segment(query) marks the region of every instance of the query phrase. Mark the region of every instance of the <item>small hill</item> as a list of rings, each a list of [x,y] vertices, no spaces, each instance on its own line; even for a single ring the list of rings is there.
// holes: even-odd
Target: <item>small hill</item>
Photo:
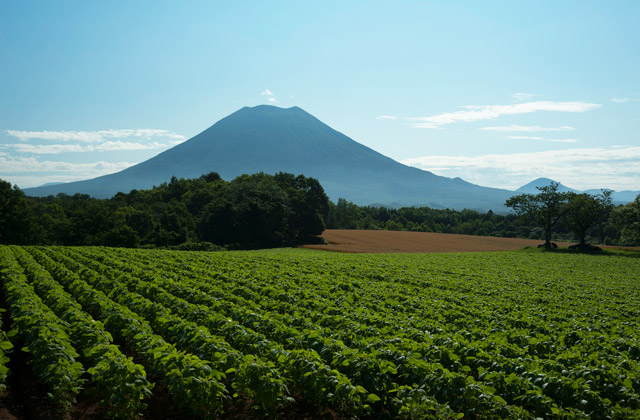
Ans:
[[[540,191],[536,188],[550,185],[554,181],[548,178],[539,178],[517,189],[516,192],[521,194],[525,193],[530,194],[536,194]],[[630,191],[614,191],[612,195],[612,202],[615,204],[624,204],[633,201],[640,193],[640,191]],[[583,191],[570,188],[560,184],[559,187],[559,191],[563,192],[586,193],[594,195],[601,193],[601,189],[591,189]]]
[[[171,176],[194,178],[213,171],[217,172],[225,179],[230,180],[242,174],[288,172],[318,178],[331,200],[343,198],[360,205],[374,204],[392,206],[427,205],[436,208],[500,210],[513,192],[474,185],[459,178],[452,179],[401,164],[355,141],[330,127],[297,106],[286,109],[272,106],[263,105],[254,107],[245,107],[221,120],[189,140],[146,161],[116,173],[89,180],[51,186],[25,189],[27,195],[44,196],[61,192],[72,194],[77,192],[105,198],[120,192],[148,188],[170,180]]]
[[[535,194],[539,193],[538,187],[545,187],[551,185],[552,182],[557,182],[547,178],[538,178],[515,190],[517,193],[526,194]],[[578,192],[578,191],[560,184],[559,189],[560,192]]]

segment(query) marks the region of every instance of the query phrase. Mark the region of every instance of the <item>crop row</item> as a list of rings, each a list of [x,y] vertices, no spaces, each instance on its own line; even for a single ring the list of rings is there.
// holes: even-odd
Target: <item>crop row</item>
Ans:
[[[299,250],[216,253],[57,247],[0,247],[3,301],[10,314],[8,340],[32,352],[31,368],[69,409],[82,387],[96,389],[110,415],[125,418],[143,414],[154,388],[146,373],[176,402],[199,418],[216,417],[230,405],[250,405],[258,415],[270,417],[301,401],[330,409],[345,417],[414,418],[640,418],[640,259],[630,257],[512,253],[439,255],[340,255]],[[11,343],[0,336],[0,390],[3,384]],[[59,384],[61,376],[69,378],[68,390]]]
[[[425,361],[436,361],[452,372],[462,374],[468,373],[479,380],[475,384],[485,384],[495,389],[495,393],[510,403],[516,403],[542,414],[546,412],[563,413],[554,401],[561,402],[562,406],[576,412],[584,411],[592,415],[610,415],[615,409],[614,404],[621,401],[633,408],[638,408],[637,382],[638,362],[632,358],[634,353],[633,340],[618,339],[610,343],[599,327],[592,336],[574,331],[561,338],[561,343],[539,332],[532,334],[523,326],[512,328],[487,340],[487,333],[462,335],[450,332],[433,336],[405,326],[398,319],[399,328],[393,331],[393,338],[379,340],[381,331],[371,326],[358,323],[352,315],[358,311],[346,310],[342,316],[328,316],[319,310],[309,311],[298,305],[290,305],[291,293],[274,293],[273,282],[246,282],[245,287],[237,287],[243,280],[234,281],[235,288],[213,286],[216,276],[207,276],[203,269],[189,280],[190,271],[197,270],[198,262],[190,261],[189,270],[180,270],[181,262],[171,265],[172,259],[163,259],[157,262],[147,261],[144,270],[139,267],[138,274],[161,272],[163,277],[178,276],[181,287],[188,283],[201,292],[197,295],[189,290],[185,291],[192,299],[197,296],[199,302],[208,304],[211,309],[237,317],[246,308],[250,308],[248,323],[258,326],[267,336],[290,342],[297,340],[282,325],[301,325],[316,336],[331,335],[343,338],[339,332],[352,329],[360,336],[351,343],[361,349],[370,350],[369,359],[386,358],[406,369],[414,364],[413,358],[405,355],[418,354]],[[328,345],[325,339],[306,340],[302,345],[312,347],[316,344],[319,352],[334,356],[344,350],[344,346],[336,345],[335,339]],[[324,301],[320,293],[303,302],[319,305],[327,311],[331,311],[331,302]],[[366,305],[367,296],[361,291],[357,306]],[[590,354],[585,358],[576,349]],[[561,356],[552,358],[548,357],[553,352]],[[465,311],[460,310],[457,315],[463,318]],[[532,326],[537,330],[543,329],[544,325]],[[110,259],[102,254],[94,258]]]
[[[274,273],[273,262],[269,270],[236,270],[242,275],[233,279],[220,272],[226,268],[218,259],[212,263],[197,259],[200,254],[172,254],[171,258],[149,259],[142,250],[135,259],[121,258],[118,264],[110,254],[85,249],[81,251],[92,260],[108,262],[114,273],[132,271],[136,280],[151,281],[210,309],[253,328],[270,340],[316,350],[326,363],[346,374],[356,383],[386,401],[392,399],[384,393],[406,384],[417,385],[429,378],[429,393],[441,402],[454,400],[458,411],[469,407],[462,396],[474,389],[494,400],[517,404],[535,413],[587,413],[591,415],[610,415],[619,401],[637,409],[637,392],[634,385],[637,362],[628,358],[628,351],[616,351],[622,339],[612,343],[602,336],[598,339],[574,332],[559,342],[542,333],[546,327],[532,316],[524,323],[522,313],[513,318],[520,324],[509,328],[499,324],[489,334],[480,327],[489,317],[494,325],[501,312],[489,311],[488,317],[454,302],[462,294],[443,282],[433,289],[446,302],[443,309],[422,307],[422,326],[429,324],[431,332],[404,323],[402,316],[382,318],[387,314],[382,310],[375,311],[370,297],[382,301],[381,283],[395,283],[392,276],[373,275],[375,281],[366,282],[359,278],[331,282],[315,281],[296,288],[294,283],[303,281],[306,276],[287,277]],[[476,316],[475,322],[467,323],[465,334],[455,333],[456,315],[460,324],[468,316]],[[585,359],[573,349],[572,336],[577,336],[583,351],[591,351],[590,357]],[[330,316],[333,306],[327,297],[340,298],[342,313]],[[465,386],[456,388],[445,380],[449,375],[466,379]],[[437,319],[444,328],[439,330],[429,318],[444,313],[445,319]],[[467,283],[463,293],[479,292]],[[310,277],[317,279],[322,272],[316,269]],[[476,410],[480,406],[475,395],[471,394]],[[388,328],[389,321],[399,327],[394,330]],[[357,340],[345,339],[344,331]],[[399,296],[402,287],[396,287],[395,295]],[[324,287],[313,295],[310,290]],[[291,267],[278,261],[279,267]],[[621,362],[629,368],[618,368]],[[303,298],[291,296],[298,292]],[[557,353],[562,357],[550,358]],[[187,255],[188,262],[180,258]],[[394,365],[400,366],[400,374]]]

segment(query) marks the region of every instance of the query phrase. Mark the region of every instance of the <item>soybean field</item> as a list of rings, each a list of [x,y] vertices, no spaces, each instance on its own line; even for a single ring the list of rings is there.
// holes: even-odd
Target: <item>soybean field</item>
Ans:
[[[34,247],[0,246],[2,324],[0,330],[0,391],[10,394],[17,375],[31,375],[64,418],[83,417],[82,401],[95,401],[95,418],[156,418],[159,399],[165,404],[164,418],[287,418],[300,406],[306,418],[420,419],[559,418],[640,419],[640,259],[626,254],[589,255],[552,252],[511,252],[432,254],[341,254],[302,249],[223,252],[197,252],[87,247]]]

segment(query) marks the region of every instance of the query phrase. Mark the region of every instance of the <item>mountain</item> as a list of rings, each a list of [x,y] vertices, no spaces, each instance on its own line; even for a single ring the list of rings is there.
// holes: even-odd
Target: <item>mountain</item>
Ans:
[[[325,124],[298,107],[285,109],[272,106],[262,105],[254,107],[245,107],[224,118],[191,139],[148,160],[119,172],[93,179],[52,186],[24,189],[27,195],[44,196],[61,192],[71,194],[78,192],[104,198],[112,196],[119,191],[127,192],[133,189],[144,189],[169,181],[171,177],[195,178],[212,171],[218,172],[223,178],[229,180],[241,175],[259,172],[274,173],[281,171],[318,178],[332,201],[343,198],[360,205],[374,204],[392,206],[426,205],[436,208],[501,210],[505,201],[513,192],[474,185],[459,178],[451,179],[401,164],[355,141]]]
[[[547,178],[538,178],[517,189],[515,192],[523,194],[536,194],[541,192],[536,188],[541,187],[549,186],[553,182],[557,182]],[[559,185],[559,191],[562,192],[578,192],[578,191],[560,184]]]
[[[539,178],[517,189],[516,192],[521,193],[536,194],[540,191],[535,187],[542,187],[550,185],[554,181],[548,178]],[[640,193],[640,191],[614,191],[612,195],[612,202],[615,204],[624,204],[633,201]],[[559,191],[563,192],[586,193],[594,195],[602,192],[598,189],[591,189],[583,191],[573,189],[560,184],[559,187]]]

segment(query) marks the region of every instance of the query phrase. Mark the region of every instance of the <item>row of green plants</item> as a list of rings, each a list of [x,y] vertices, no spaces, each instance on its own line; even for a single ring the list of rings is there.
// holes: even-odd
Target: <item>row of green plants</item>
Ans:
[[[517,336],[523,326],[534,326],[534,322],[526,323],[520,319],[510,320],[508,314],[502,326],[514,341],[521,340],[522,346],[514,345],[506,340],[487,340],[482,330],[474,330],[474,341],[456,336],[457,343],[448,338],[444,340],[428,340],[420,330],[406,326],[407,314],[381,322],[377,315],[385,302],[378,300],[369,303],[362,295],[347,296],[343,303],[369,306],[368,317],[353,317],[354,312],[344,305],[337,306],[321,296],[308,296],[309,288],[332,285],[322,293],[334,299],[336,290],[343,292],[356,289],[355,283],[315,282],[304,288],[305,299],[291,304],[292,296],[281,291],[295,289],[293,284],[283,285],[279,292],[267,281],[256,281],[254,277],[233,281],[237,285],[232,290],[226,287],[216,288],[207,265],[196,271],[197,262],[189,261],[190,271],[180,270],[181,263],[171,264],[171,259],[163,259],[159,262],[148,261],[148,265],[139,272],[169,272],[180,279],[181,284],[187,283],[207,292],[198,294],[197,301],[208,304],[211,310],[239,318],[245,313],[245,323],[255,326],[269,338],[316,349],[330,363],[339,367],[357,382],[373,377],[377,378],[394,370],[396,366],[376,368],[372,375],[366,371],[372,360],[383,358],[395,362],[401,360],[405,375],[417,363],[405,354],[418,354],[431,360],[437,360],[442,366],[433,376],[432,382],[448,376],[441,371],[443,367],[451,373],[472,374],[488,382],[492,388],[505,389],[504,400],[524,406],[532,412],[562,414],[573,413],[572,406],[578,411],[584,410],[601,415],[612,411],[601,397],[637,401],[637,396],[624,385],[630,383],[629,377],[615,387],[611,384],[617,382],[616,371],[599,365],[597,382],[587,383],[582,377],[589,369],[569,363],[537,362],[540,357],[548,358],[552,356],[550,331],[544,331],[541,326],[536,327],[539,331],[535,338]],[[427,317],[434,314],[443,319],[429,320],[431,330],[439,323],[452,334],[466,323],[460,323],[460,315],[465,312],[465,303],[451,298],[451,290],[443,287],[442,298],[449,301],[440,310],[432,304],[418,308],[412,306],[409,311],[422,310]],[[358,353],[340,343],[348,343],[366,350],[383,334],[392,331],[391,325],[402,326],[390,343],[375,345],[375,358],[367,353],[366,360],[358,358]],[[506,393],[505,383],[515,383],[512,374],[517,369],[525,378],[516,379],[520,393],[524,389],[536,394],[524,400],[520,394]],[[582,337],[586,351],[597,354],[603,350],[601,342],[596,345]],[[565,398],[563,410],[556,405],[553,397],[571,393],[572,400]],[[298,341],[300,334],[288,325],[293,325],[310,334],[302,342]],[[446,401],[452,397],[450,384],[445,384],[440,388],[447,391],[441,398]],[[416,381],[425,375],[426,370],[419,370],[411,379]],[[616,364],[625,360],[625,354],[616,354],[614,360]],[[567,355],[572,338],[564,338]],[[547,390],[544,394],[533,382],[539,383]],[[301,303],[313,306],[307,312]],[[263,303],[269,307],[256,307],[256,302]],[[385,297],[388,302],[393,295],[387,292]],[[408,294],[399,293],[396,298],[400,299]],[[569,337],[577,336],[578,332],[572,331]],[[352,358],[337,356],[346,353]],[[188,296],[197,295],[189,289]],[[260,308],[263,316],[255,314]],[[379,273],[373,277],[381,281]],[[495,312],[496,308],[488,308],[484,309]],[[381,324],[386,331],[377,329]],[[325,335],[333,335],[328,341]],[[256,272],[268,273],[267,269]],[[351,319],[345,322],[345,315]],[[363,320],[370,324],[358,323]],[[475,410],[479,410],[477,401]]]
[[[117,417],[130,417],[142,413],[146,406],[143,400],[151,394],[152,385],[147,379],[146,372],[142,366],[133,362],[131,358],[124,355],[118,347],[113,344],[112,336],[104,327],[102,323],[93,319],[64,289],[59,283],[54,280],[50,273],[39,264],[22,248],[12,248],[18,261],[35,291],[42,300],[64,323],[75,347],[80,351],[86,364],[93,392],[99,395],[105,410]]]
[[[7,380],[10,370],[7,365],[10,360],[9,356],[13,350],[13,345],[9,339],[3,327],[2,319],[0,317],[0,397],[6,389],[6,384]],[[5,311],[2,309],[0,309],[0,314]]]
[[[177,311],[202,326],[207,327],[219,333],[240,350],[264,359],[284,374],[292,383],[291,391],[301,394],[318,405],[331,407],[344,413],[361,414],[371,410],[371,402],[379,401],[379,397],[367,393],[363,387],[354,386],[348,377],[327,365],[314,350],[306,346],[291,348],[285,348],[277,341],[255,330],[255,317],[260,317],[251,311],[250,307],[239,307],[235,304],[232,310],[223,310],[219,305],[212,305],[212,301],[218,301],[192,287],[187,278],[183,277],[178,280],[167,279],[167,274],[159,277],[157,268],[152,272],[157,274],[150,277],[144,269],[132,271],[134,264],[117,264],[116,270],[96,262],[109,260],[108,255],[92,253],[90,258],[84,258],[75,254],[75,258],[93,266],[106,276],[114,276],[129,288],[138,292],[143,296],[166,305],[167,309]],[[274,408],[274,403],[266,399],[279,395],[264,392],[267,387],[261,384],[262,392],[257,396],[264,406]],[[268,380],[270,376],[262,375],[262,382]],[[134,272],[134,277],[125,273]]]
[[[165,388],[175,403],[186,407],[195,414],[207,418],[213,418],[222,411],[223,403],[228,397],[228,391],[222,383],[225,373],[213,368],[210,361],[203,360],[191,353],[183,351],[167,341],[160,335],[156,334],[151,326],[143,317],[111,299],[111,293],[106,293],[93,287],[90,283],[96,275],[65,255],[55,254],[59,256],[54,267],[54,278],[70,291],[87,312],[103,323],[119,342],[124,344],[144,360],[144,365],[158,380]],[[76,272],[69,270],[69,267],[76,268]],[[40,257],[41,262],[46,258]]]
[[[164,260],[160,265],[139,270],[138,275],[129,282],[131,287],[140,287],[136,279],[143,278],[145,271],[173,273],[149,279],[160,287],[165,287],[172,292],[205,306],[212,312],[234,319],[244,325],[250,325],[266,339],[272,342],[286,343],[289,351],[310,349],[318,354],[325,363],[335,367],[357,385],[356,389],[362,393],[366,390],[364,402],[375,410],[391,407],[394,413],[406,411],[410,403],[414,410],[421,409],[428,413],[436,407],[441,411],[454,394],[460,401],[453,409],[460,409],[474,400],[474,412],[503,417],[516,416],[517,408],[507,406],[503,400],[487,397],[485,404],[479,404],[475,397],[482,390],[480,385],[466,386],[466,373],[461,376],[437,364],[429,364],[410,356],[416,352],[394,358],[387,353],[388,346],[380,346],[374,351],[364,346],[356,348],[345,345],[339,333],[337,338],[322,333],[331,331],[311,321],[300,327],[292,325],[286,314],[295,311],[296,306],[282,303],[272,310],[262,309],[258,314],[254,303],[262,301],[264,294],[254,295],[252,300],[244,297],[253,293],[237,287],[230,291],[203,281],[203,273],[199,270],[195,277]],[[432,400],[414,392],[421,388],[427,377],[445,393]],[[94,259],[109,260],[109,256],[92,254]],[[346,327],[345,323],[336,326],[335,331],[341,331]],[[311,316],[322,314],[322,309],[309,315]],[[408,402],[404,394],[412,395]],[[461,388],[451,384],[457,381]],[[396,364],[402,360],[401,368]],[[116,270],[122,269],[116,264]],[[420,406],[418,396],[422,399]],[[358,395],[353,393],[352,399]],[[194,309],[184,308],[189,311]]]
[[[84,381],[82,377],[84,370],[82,363],[78,361],[79,356],[67,332],[68,325],[59,319],[43,302],[28,282],[20,265],[15,259],[10,249],[3,246],[0,250],[0,268],[2,275],[3,293],[11,314],[11,329],[7,335],[22,344],[21,350],[30,354],[30,368],[40,382],[47,387],[52,398],[58,401],[64,409],[70,409],[76,401],[76,397],[82,388]]]
[[[22,348],[33,326],[25,323],[23,311],[40,311],[35,319],[56,326],[73,361],[79,380],[77,390],[65,393],[67,410],[83,387],[103,394],[103,405],[112,417],[131,418],[145,414],[144,407],[153,396],[154,382],[166,389],[176,405],[183,405],[197,418],[216,417],[231,406],[249,405],[257,416],[274,417],[291,405],[304,401],[346,417],[401,418],[638,418],[640,410],[640,259],[623,254],[491,253],[432,255],[348,255],[296,250],[215,253],[85,247],[1,247],[3,302],[9,311],[9,339]],[[127,381],[132,397],[120,399],[127,389],[108,391],[109,385],[123,381],[115,375],[133,375]],[[37,372],[36,362],[56,371],[58,361],[33,357],[31,368]],[[110,365],[117,359],[130,368],[110,371],[102,362]],[[13,285],[31,300],[14,300]],[[121,354],[134,355],[137,364]]]

